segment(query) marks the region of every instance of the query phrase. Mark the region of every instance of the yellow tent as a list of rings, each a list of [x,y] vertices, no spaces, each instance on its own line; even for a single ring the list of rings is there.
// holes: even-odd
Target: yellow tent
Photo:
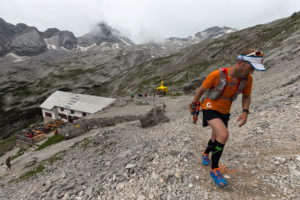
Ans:
[[[157,87],[156,89],[158,93],[167,93],[168,91],[168,87],[163,86],[163,81],[161,81],[161,86]]]

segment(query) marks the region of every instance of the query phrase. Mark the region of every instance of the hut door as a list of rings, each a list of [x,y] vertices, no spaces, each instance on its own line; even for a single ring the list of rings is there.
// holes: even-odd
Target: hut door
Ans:
[[[68,121],[69,123],[73,123],[73,118],[70,116],[68,116]]]

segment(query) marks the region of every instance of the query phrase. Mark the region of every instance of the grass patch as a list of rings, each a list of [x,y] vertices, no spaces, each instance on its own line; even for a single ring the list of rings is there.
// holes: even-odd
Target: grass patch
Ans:
[[[12,183],[27,180],[30,178],[43,171],[46,169],[45,166],[48,162],[51,165],[55,162],[59,160],[62,160],[62,158],[66,153],[65,149],[64,151],[59,152],[55,154],[51,157],[47,159],[40,162],[40,163],[35,169],[28,172],[18,178],[11,181],[8,183]]]
[[[65,139],[63,135],[59,134],[55,135],[51,136],[53,137],[48,138],[48,140],[38,147],[36,151],[40,150],[52,145],[60,142],[64,140]]]
[[[0,156],[4,155],[7,151],[9,151],[13,149],[16,143],[17,137],[15,136],[14,136],[1,140],[0,141]]]
[[[16,153],[18,154],[13,155],[11,158],[11,160],[13,160],[17,158],[18,157],[19,157],[24,154],[26,150],[25,149],[21,149]]]
[[[54,162],[55,162],[59,160],[62,160],[62,158],[66,153],[65,149],[64,151],[59,152],[55,154],[49,158],[44,161],[48,161],[51,166]]]
[[[91,145],[93,141],[94,140],[90,138],[86,138],[79,143],[81,143],[81,147],[84,149],[86,149],[90,143]]]
[[[30,171],[19,177],[19,179],[17,181],[27,180],[31,177],[37,174],[38,173],[42,172],[45,168],[44,166],[40,164],[41,165],[38,165],[35,169]]]

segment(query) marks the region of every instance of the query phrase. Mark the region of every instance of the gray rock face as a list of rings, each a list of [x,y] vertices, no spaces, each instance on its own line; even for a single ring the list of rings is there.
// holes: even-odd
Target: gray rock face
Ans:
[[[32,29],[27,32],[26,30],[26,32],[22,34],[18,34],[12,41],[11,45],[10,50],[14,53],[21,56],[32,56],[37,55],[46,51],[47,51],[47,45],[43,39],[40,33],[34,28],[32,28]]]
[[[110,43],[118,43],[122,46],[127,46],[132,44],[134,43],[127,38],[128,37],[122,36],[120,32],[104,23],[99,23],[95,29],[89,33],[79,38],[78,39],[78,44],[81,46],[85,47],[90,46],[95,43],[98,45],[100,45],[105,42]]]
[[[49,28],[43,33],[43,37],[45,38],[49,38],[56,34],[60,32],[60,30],[56,28]]]
[[[23,56],[30,56],[37,55],[46,51],[47,50],[47,46],[43,39],[42,35],[41,34],[36,28],[27,26],[28,25],[22,24],[18,24],[15,26],[11,24],[7,23],[2,19],[0,19],[0,56],[6,54],[10,52]]]
[[[147,113],[140,119],[141,125],[144,128],[151,127],[156,125],[160,123],[167,122],[169,122],[170,121],[168,117],[164,114],[164,110],[159,107],[156,106]]]
[[[63,47],[69,50],[74,49],[77,47],[77,39],[72,32],[66,31],[60,31],[57,29],[51,29],[53,30],[49,30],[45,35],[50,36],[48,39],[48,43],[51,45],[53,45],[56,47]]]
[[[221,36],[225,34],[237,31],[237,29],[235,29],[228,27],[225,26],[223,27],[214,26],[214,27],[209,28],[201,32],[196,33],[195,36],[196,37],[200,38],[202,40],[213,38],[216,38]]]
[[[1,17],[0,19],[0,56],[4,55],[9,52],[10,47],[10,43],[15,34],[15,28],[14,26],[10,24],[5,22]]]

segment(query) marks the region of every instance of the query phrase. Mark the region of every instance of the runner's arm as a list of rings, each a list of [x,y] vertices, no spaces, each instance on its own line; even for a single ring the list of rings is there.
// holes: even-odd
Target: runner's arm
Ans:
[[[242,101],[242,109],[244,110],[248,110],[250,106],[251,100],[251,96],[249,96],[251,95],[247,96],[243,94]],[[244,126],[242,125],[246,124],[247,120],[248,112],[245,112],[243,111],[238,118],[237,122],[238,120],[238,122],[241,121],[239,125],[239,127]]]
[[[196,112],[196,109],[197,103],[203,94],[204,92],[204,87],[201,85],[197,90],[192,102],[189,107],[190,107],[190,113],[192,114]]]
[[[202,85],[197,89],[196,93],[192,102],[195,103],[197,103],[203,94],[205,90],[203,86]]]
[[[247,109],[248,110],[250,106],[251,100],[251,96],[249,96],[251,95],[247,96],[243,94],[242,99],[242,108],[243,110]]]

